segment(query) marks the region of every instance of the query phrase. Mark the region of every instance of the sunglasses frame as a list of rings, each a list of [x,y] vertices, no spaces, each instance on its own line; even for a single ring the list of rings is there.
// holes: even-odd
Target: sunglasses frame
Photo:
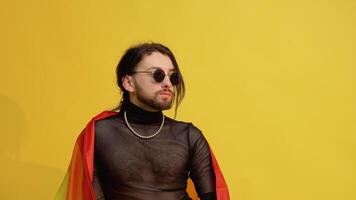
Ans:
[[[170,81],[173,86],[174,84],[174,86],[179,84],[179,76],[178,72],[175,71],[169,75],[165,73],[165,71],[159,68],[154,69],[156,70],[151,71],[147,70],[148,71],[133,71],[132,74],[140,73],[145,74],[151,74],[153,79],[158,83],[161,83],[165,78],[167,76],[169,77],[169,81]],[[158,79],[157,76],[154,75],[157,73],[162,73],[163,77]],[[177,77],[176,79],[178,80],[174,81],[174,79],[172,82],[172,77],[175,73]]]

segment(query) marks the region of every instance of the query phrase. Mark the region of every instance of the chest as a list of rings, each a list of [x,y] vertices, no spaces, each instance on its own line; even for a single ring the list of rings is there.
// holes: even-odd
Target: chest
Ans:
[[[164,137],[159,137],[147,140],[140,139],[134,136],[130,133],[122,133],[121,135],[117,135],[101,139],[100,143],[96,147],[96,153],[99,157],[104,171],[110,175],[110,177],[116,181],[123,182],[131,181],[138,182],[148,182],[160,180],[172,181],[186,177],[189,169],[189,148],[185,142],[174,138]]]

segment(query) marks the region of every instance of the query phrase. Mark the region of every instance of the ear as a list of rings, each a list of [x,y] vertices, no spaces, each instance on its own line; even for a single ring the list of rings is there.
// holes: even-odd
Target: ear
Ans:
[[[134,79],[133,80],[132,76],[126,75],[122,78],[122,83],[124,88],[129,92],[134,92],[135,90]]]

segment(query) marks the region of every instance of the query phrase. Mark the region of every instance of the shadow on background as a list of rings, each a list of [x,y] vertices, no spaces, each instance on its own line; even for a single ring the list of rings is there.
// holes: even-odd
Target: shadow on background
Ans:
[[[0,199],[53,199],[55,193],[58,187],[59,179],[61,179],[64,173],[61,170],[48,166],[30,162],[25,162],[20,160],[21,146],[26,139],[26,121],[23,110],[21,108],[18,104],[7,97],[0,95],[0,108],[2,115],[0,130],[0,134],[1,138],[0,143],[0,168],[1,172],[0,187]],[[48,149],[44,149],[44,151],[48,151]]]

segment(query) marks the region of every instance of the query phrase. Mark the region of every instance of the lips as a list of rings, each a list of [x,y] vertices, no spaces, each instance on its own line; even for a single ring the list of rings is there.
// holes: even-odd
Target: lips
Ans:
[[[168,91],[163,91],[159,93],[159,95],[170,96],[172,96],[172,93]]]
[[[167,92],[162,92],[158,94],[162,95],[171,96],[171,93]]]

